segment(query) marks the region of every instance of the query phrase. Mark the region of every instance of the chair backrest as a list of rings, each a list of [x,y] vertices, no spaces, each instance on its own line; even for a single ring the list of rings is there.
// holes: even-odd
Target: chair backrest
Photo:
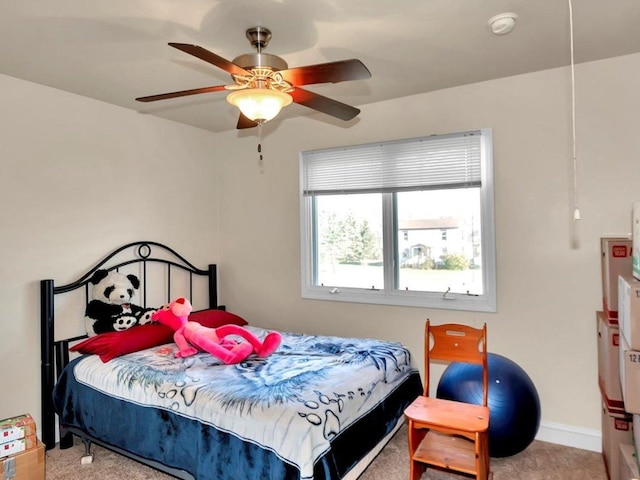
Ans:
[[[487,345],[486,324],[481,328],[474,328],[466,325],[456,324],[431,325],[428,319],[425,325],[424,353],[425,357],[425,370],[424,397],[429,395],[430,370],[431,362],[436,361],[447,363],[460,362],[479,364],[482,368],[483,396],[483,405],[487,406],[488,392],[488,378]]]

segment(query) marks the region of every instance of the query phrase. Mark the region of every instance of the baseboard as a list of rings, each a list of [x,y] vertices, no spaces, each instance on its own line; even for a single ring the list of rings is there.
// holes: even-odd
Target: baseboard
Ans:
[[[592,430],[548,422],[542,422],[536,436],[536,440],[568,446],[598,452],[602,452],[602,436],[600,430]]]

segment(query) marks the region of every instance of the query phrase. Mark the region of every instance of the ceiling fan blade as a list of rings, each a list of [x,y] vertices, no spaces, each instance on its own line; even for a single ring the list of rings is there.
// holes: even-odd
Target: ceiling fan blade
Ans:
[[[337,118],[346,121],[350,120],[359,114],[360,110],[351,106],[301,88],[295,88],[290,94],[293,98],[294,102]]]
[[[222,69],[233,75],[250,75],[250,72],[232,62],[199,46],[188,44],[170,42],[168,45],[201,59]]]
[[[279,71],[285,80],[295,86],[322,83],[335,83],[344,81],[366,79],[371,78],[371,73],[361,61],[356,59],[346,60],[293,68],[285,70]]]
[[[218,85],[220,86],[215,86],[186,90],[167,93],[148,96],[143,97],[139,97],[134,100],[144,102],[151,102],[159,100],[163,100],[173,98],[197,94],[214,92],[218,91],[225,90],[225,85]]]
[[[243,129],[252,128],[258,126],[258,123],[250,119],[244,115],[245,114],[240,113],[237,125],[237,129]]]

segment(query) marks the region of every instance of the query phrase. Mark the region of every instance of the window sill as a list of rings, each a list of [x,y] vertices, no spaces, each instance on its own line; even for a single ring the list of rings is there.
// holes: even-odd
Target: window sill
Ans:
[[[306,289],[302,292],[302,298],[306,299],[384,305],[466,311],[489,312],[495,313],[497,309],[495,296],[486,295],[480,296],[447,293],[445,297],[444,293],[425,293],[396,291],[392,293],[379,290],[369,290],[323,287],[324,288]]]

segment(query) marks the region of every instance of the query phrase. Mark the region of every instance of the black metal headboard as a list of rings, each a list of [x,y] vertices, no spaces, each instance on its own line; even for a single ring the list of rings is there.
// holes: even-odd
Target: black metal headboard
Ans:
[[[102,268],[111,271],[131,265],[140,264],[141,273],[142,303],[146,307],[147,297],[147,265],[153,263],[163,264],[166,269],[167,286],[166,301],[171,301],[171,275],[173,270],[186,272],[189,279],[189,298],[193,303],[193,277],[208,277],[208,308],[219,308],[217,296],[217,269],[215,264],[208,265],[207,269],[199,269],[170,247],[153,241],[139,241],[122,246],[110,253],[74,282],[56,287],[52,279],[41,280],[40,290],[41,294],[41,368],[42,442],[50,449],[55,445],[55,414],[52,395],[57,376],[69,362],[69,344],[87,337],[84,335],[56,340],[54,296],[73,291],[83,287],[88,300],[90,279],[95,271]],[[110,264],[121,253],[129,258]]]

